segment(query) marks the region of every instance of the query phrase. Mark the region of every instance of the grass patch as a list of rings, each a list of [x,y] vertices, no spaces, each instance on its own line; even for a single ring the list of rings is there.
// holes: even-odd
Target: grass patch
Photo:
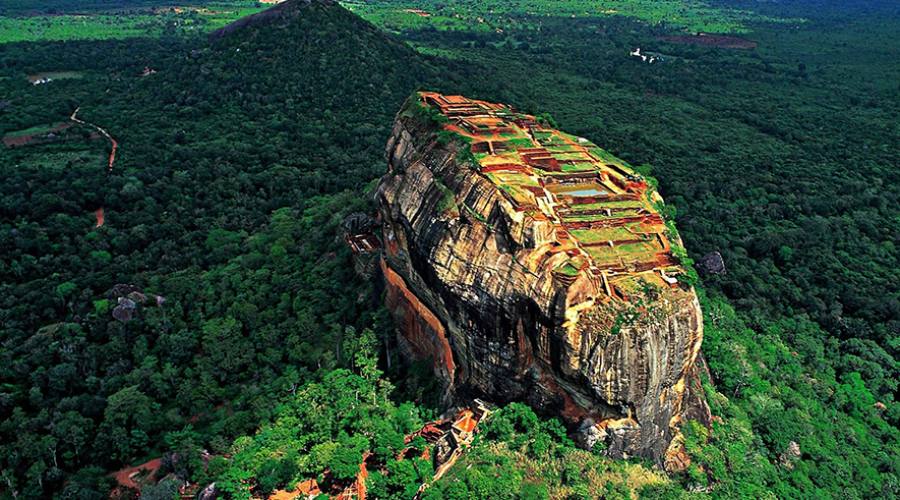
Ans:
[[[530,138],[526,137],[518,136],[514,136],[505,141],[509,147],[514,148],[529,148],[535,146],[533,142]]]
[[[36,125],[26,129],[10,132],[4,135],[4,138],[15,138],[33,135],[45,134],[59,126],[65,124],[65,122],[59,122],[51,124]]]
[[[609,201],[593,203],[571,205],[571,209],[575,211],[582,211],[600,209],[639,209],[645,207],[639,200],[618,200],[616,201]]]
[[[594,259],[599,264],[611,264],[623,261],[624,263],[637,262],[650,258],[657,252],[661,250],[654,242],[641,242],[639,243],[618,244],[611,247],[605,245],[599,246],[587,247],[586,250]]]
[[[611,241],[619,241],[639,238],[640,236],[632,233],[624,227],[611,227],[609,228],[601,228],[586,230],[571,230],[570,233],[578,240],[587,244]]]
[[[597,169],[591,164],[564,164],[560,166],[561,172],[566,173],[572,173],[593,171]]]
[[[583,18],[617,16],[632,18],[651,25],[666,25],[694,32],[729,33],[743,33],[748,31],[748,24],[756,22],[801,22],[797,19],[787,19],[761,15],[751,11],[712,5],[704,0],[574,0],[563,2],[554,2],[546,0],[524,0],[516,2],[489,0],[479,2],[457,1],[423,1],[401,0],[389,2],[366,2],[362,0],[342,1],[344,6],[371,22],[393,32],[435,29],[441,31],[463,31],[486,32],[501,29],[537,30],[541,25],[542,18],[555,17]],[[420,9],[429,15],[424,16],[409,12],[408,9]]]
[[[587,222],[600,221],[607,217],[602,214],[592,214],[588,215],[569,215],[563,216],[564,222]]]
[[[234,0],[207,4],[203,7],[177,7],[153,9],[148,8],[125,11],[99,11],[86,14],[74,14],[19,17],[0,17],[0,43],[47,41],[123,39],[145,36],[180,35],[208,32],[224,26],[242,17],[264,10],[268,6],[249,0]]]
[[[579,269],[574,266],[571,262],[566,262],[565,264],[555,269],[555,271],[559,273],[567,276],[574,277],[579,274]]]
[[[518,172],[508,172],[498,171],[488,173],[487,175],[491,181],[498,185],[509,185],[522,186],[539,187],[539,183],[531,177]]]
[[[39,169],[55,171],[59,171],[69,168],[93,168],[102,169],[105,155],[95,152],[84,150],[70,150],[68,151],[44,151],[34,154],[30,154],[20,159],[14,166],[14,168],[23,169]]]
[[[459,213],[459,209],[456,203],[453,191],[436,178],[435,183],[442,195],[437,207],[441,213]]]

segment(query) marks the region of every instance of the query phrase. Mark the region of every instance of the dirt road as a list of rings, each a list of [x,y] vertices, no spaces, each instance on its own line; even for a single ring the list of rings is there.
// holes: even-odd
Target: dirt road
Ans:
[[[111,149],[108,159],[107,176],[112,173],[116,157],[118,145],[117,141],[104,129],[95,124],[82,120],[77,117],[80,107],[77,107],[73,112],[70,118],[73,122],[93,128],[110,141]],[[96,223],[95,227],[101,227],[105,224],[104,208],[100,207],[95,211]]]

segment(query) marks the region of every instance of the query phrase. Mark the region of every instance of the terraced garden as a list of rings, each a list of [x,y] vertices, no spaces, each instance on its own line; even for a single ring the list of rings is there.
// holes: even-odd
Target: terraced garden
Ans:
[[[508,106],[430,92],[423,92],[417,97],[430,114],[439,113],[445,130],[460,135],[470,147],[483,175],[493,183],[516,211],[534,219],[553,221],[555,240],[545,249],[548,255],[566,254],[561,264],[555,264],[554,272],[564,280],[573,279],[585,271],[601,278],[612,296],[624,299],[637,284],[651,283],[661,287],[675,285],[683,271],[673,254],[665,223],[655,207],[662,201],[646,180],[620,160],[585,139],[560,132],[538,117],[517,112]]]

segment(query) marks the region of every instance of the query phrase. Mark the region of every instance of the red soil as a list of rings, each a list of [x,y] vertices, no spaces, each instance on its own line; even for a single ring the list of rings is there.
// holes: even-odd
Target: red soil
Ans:
[[[404,9],[404,12],[411,13],[417,15],[421,17],[429,17],[432,15],[428,12],[420,9]]]
[[[94,128],[99,133],[110,141],[111,147],[111,151],[108,159],[107,174],[111,173],[113,168],[116,156],[118,145],[117,141],[104,129],[96,125],[77,118],[77,115],[81,107],[75,109],[70,118],[71,121],[76,123]]]
[[[317,496],[322,493],[315,479],[309,479],[298,484],[296,488],[291,491],[279,490],[274,492],[269,496],[269,500],[292,500],[300,498],[305,499],[311,496]]]
[[[134,480],[140,473],[144,473],[144,477],[152,477],[161,466],[161,459],[157,458],[136,466],[122,469],[114,473],[113,476],[119,485],[126,488],[136,489],[140,490],[140,485]]]
[[[77,118],[80,107],[75,109],[70,117],[71,122],[76,123],[94,128],[100,134],[109,140],[111,145],[111,150],[108,158],[107,171],[107,175],[111,174],[114,166],[118,145],[117,141],[104,129],[96,125]],[[105,221],[104,208],[101,207],[95,211],[97,221],[95,227],[102,227]],[[73,126],[70,122],[67,126]]]
[[[113,168],[118,145],[116,140],[111,137],[112,136],[107,136],[111,142],[112,147],[110,155],[108,161],[108,171],[107,169],[108,175],[112,173]]]
[[[709,46],[732,49],[754,49],[758,46],[757,42],[738,37],[703,33],[695,35],[663,36],[659,39],[669,42]]]

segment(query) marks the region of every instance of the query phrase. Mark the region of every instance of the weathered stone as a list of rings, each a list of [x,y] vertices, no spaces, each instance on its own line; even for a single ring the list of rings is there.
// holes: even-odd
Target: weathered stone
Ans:
[[[408,112],[399,114],[386,150],[390,169],[377,190],[384,245],[382,268],[387,288],[387,302],[397,318],[402,348],[411,356],[433,360],[435,371],[446,383],[447,398],[478,396],[498,402],[523,401],[542,411],[563,416],[583,437],[586,448],[603,438],[611,457],[642,456],[663,464],[666,451],[688,409],[695,418],[708,417],[708,409],[698,388],[696,365],[702,339],[702,316],[694,289],[682,284],[636,290],[628,301],[615,298],[597,275],[584,271],[562,280],[545,254],[556,238],[555,228],[548,222],[516,210],[498,188],[467,161],[460,160],[462,142],[438,140],[438,125]]]
[[[341,226],[345,235],[355,235],[367,233],[377,226],[377,221],[367,214],[359,212],[356,212],[349,215],[342,221]]]
[[[726,274],[726,267],[722,256],[718,250],[707,254],[700,258],[696,263],[696,267],[698,271],[706,275],[713,275]]]
[[[590,418],[585,418],[578,427],[575,434],[575,441],[578,446],[587,450],[592,450],[597,443],[602,441],[604,437],[604,433],[598,428],[595,421]]]
[[[790,441],[786,449],[779,456],[779,463],[784,467],[790,470],[794,468],[794,462],[798,460],[802,455],[799,444],[794,441]]]
[[[214,481],[205,487],[197,494],[196,499],[199,500],[214,500],[220,497],[221,493],[218,489]]]
[[[113,318],[121,322],[127,322],[132,319],[136,308],[136,304],[133,300],[123,297],[119,297],[117,306],[113,309],[112,314]]]

